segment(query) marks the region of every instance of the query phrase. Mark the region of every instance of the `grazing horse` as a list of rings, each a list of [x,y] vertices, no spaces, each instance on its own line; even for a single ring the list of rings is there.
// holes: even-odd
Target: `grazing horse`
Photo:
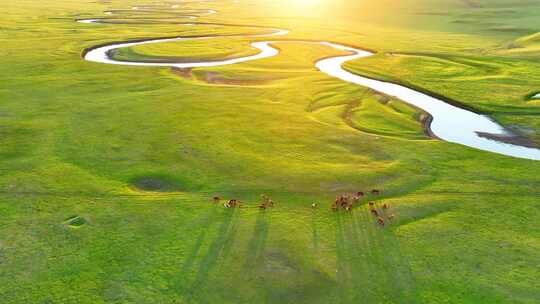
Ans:
[[[213,199],[214,203],[219,203],[221,199],[219,196],[214,196]]]
[[[377,211],[378,210],[372,209],[371,208],[371,212],[374,216],[378,216],[379,215]]]
[[[274,206],[274,202],[267,196],[265,195],[261,195],[262,201],[259,207],[259,208],[264,209],[266,209],[268,207],[272,207]]]
[[[388,216],[389,220],[392,220],[396,217],[394,216],[396,215],[392,214]]]
[[[227,208],[236,207],[239,203],[239,201],[235,199],[233,199],[229,200],[226,204],[223,205]]]
[[[377,221],[379,225],[384,226],[385,226],[385,223],[383,218],[380,217],[379,216]]]
[[[380,190],[375,189],[371,191],[371,194],[374,195],[380,195],[381,194],[381,190]]]
[[[383,204],[383,209],[389,209],[390,206],[387,204]]]
[[[369,206],[373,207],[374,206],[374,202],[369,202]]]
[[[359,202],[362,196],[358,196],[349,194],[344,194],[337,197],[331,207],[333,211],[338,211],[340,207],[341,208],[348,211],[351,211],[355,204]]]

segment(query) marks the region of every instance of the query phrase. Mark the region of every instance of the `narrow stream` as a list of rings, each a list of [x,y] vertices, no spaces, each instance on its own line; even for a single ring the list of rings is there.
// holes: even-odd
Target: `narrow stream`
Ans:
[[[368,57],[374,54],[364,50],[329,42],[293,41],[259,41],[250,43],[252,47],[259,50],[258,54],[219,61],[179,62],[154,63],[141,61],[122,61],[111,58],[109,54],[112,50],[140,45],[176,41],[199,40],[221,38],[225,36],[206,36],[194,38],[185,37],[149,39],[143,41],[115,43],[90,49],[85,52],[84,59],[88,61],[109,64],[132,66],[144,66],[190,68],[219,66],[235,64],[277,56],[281,52],[272,44],[299,43],[324,45],[335,49],[351,53],[350,55],[330,57],[318,61],[314,64],[321,72],[344,81],[366,87],[396,98],[421,109],[432,116],[432,121],[429,127],[433,135],[442,140],[482,150],[514,157],[535,160],[540,160],[540,149],[512,144],[486,138],[509,138],[513,135],[488,117],[457,107],[437,98],[401,85],[372,79],[353,74],[343,68],[343,64],[350,61]],[[288,30],[267,28],[271,33],[255,35],[232,35],[226,37],[246,37],[250,38],[283,36],[289,34]],[[85,19],[77,21],[83,23],[101,23],[103,19]],[[217,12],[213,10],[207,10],[209,15]],[[190,25],[197,25],[197,23],[190,23]]]

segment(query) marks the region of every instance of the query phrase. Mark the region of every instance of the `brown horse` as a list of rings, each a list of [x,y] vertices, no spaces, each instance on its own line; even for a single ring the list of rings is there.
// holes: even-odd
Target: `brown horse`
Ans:
[[[236,207],[238,204],[238,200],[234,199],[232,199],[228,201],[227,205],[230,207]]]

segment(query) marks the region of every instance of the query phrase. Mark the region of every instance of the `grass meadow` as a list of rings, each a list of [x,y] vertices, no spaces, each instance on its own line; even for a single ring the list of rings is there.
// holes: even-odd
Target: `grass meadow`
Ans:
[[[503,156],[433,139],[423,130],[424,113],[396,99],[323,75],[313,66],[316,59],[340,54],[329,47],[288,42],[276,43],[283,53],[275,57],[228,66],[194,69],[187,73],[166,68],[115,66],[82,61],[82,50],[103,43],[156,37],[257,34],[265,31],[236,25],[278,26],[292,31],[285,39],[327,40],[378,51],[375,56],[347,63],[345,68],[360,74],[438,93],[486,115],[540,145],[540,102],[528,97],[540,90],[539,41],[540,21],[538,1],[466,1],[434,0],[380,1],[289,4],[285,1],[219,1],[215,2],[20,0],[4,2],[4,15],[0,21],[1,62],[0,109],[0,298],[2,303],[520,303],[540,302],[540,162]],[[212,40],[198,40],[146,45],[118,50],[113,56],[125,60],[208,60],[256,54],[248,42],[270,38],[224,37]],[[381,188],[383,195],[370,196],[351,212],[333,212],[329,207],[338,194]],[[383,229],[369,212],[368,201],[373,201],[380,212],[396,215]],[[193,20],[180,17],[185,9],[216,9],[218,13]],[[247,207],[228,209],[211,201],[214,196],[245,201]],[[266,210],[257,209],[261,193],[272,197],[277,206]],[[75,23],[76,18],[106,17],[115,22],[100,24]],[[130,10],[131,5],[164,5],[147,13]],[[121,10],[110,16],[103,13],[109,10]],[[189,22],[210,24],[193,26]]]

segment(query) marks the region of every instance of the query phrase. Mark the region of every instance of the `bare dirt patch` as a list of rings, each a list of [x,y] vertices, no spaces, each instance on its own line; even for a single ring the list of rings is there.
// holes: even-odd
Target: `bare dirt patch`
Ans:
[[[227,78],[222,76],[217,73],[213,72],[202,72],[194,73],[192,68],[180,68],[172,67],[171,70],[174,74],[181,77],[185,79],[189,79],[201,81],[205,82],[209,84],[226,85],[245,86],[249,86],[262,85],[267,84],[271,80],[255,79],[239,79]]]
[[[488,139],[497,141],[514,145],[525,146],[523,147],[533,148],[537,148],[538,146],[536,143],[527,137],[519,135],[511,136],[506,136],[494,134],[479,132],[477,132],[478,136]]]

